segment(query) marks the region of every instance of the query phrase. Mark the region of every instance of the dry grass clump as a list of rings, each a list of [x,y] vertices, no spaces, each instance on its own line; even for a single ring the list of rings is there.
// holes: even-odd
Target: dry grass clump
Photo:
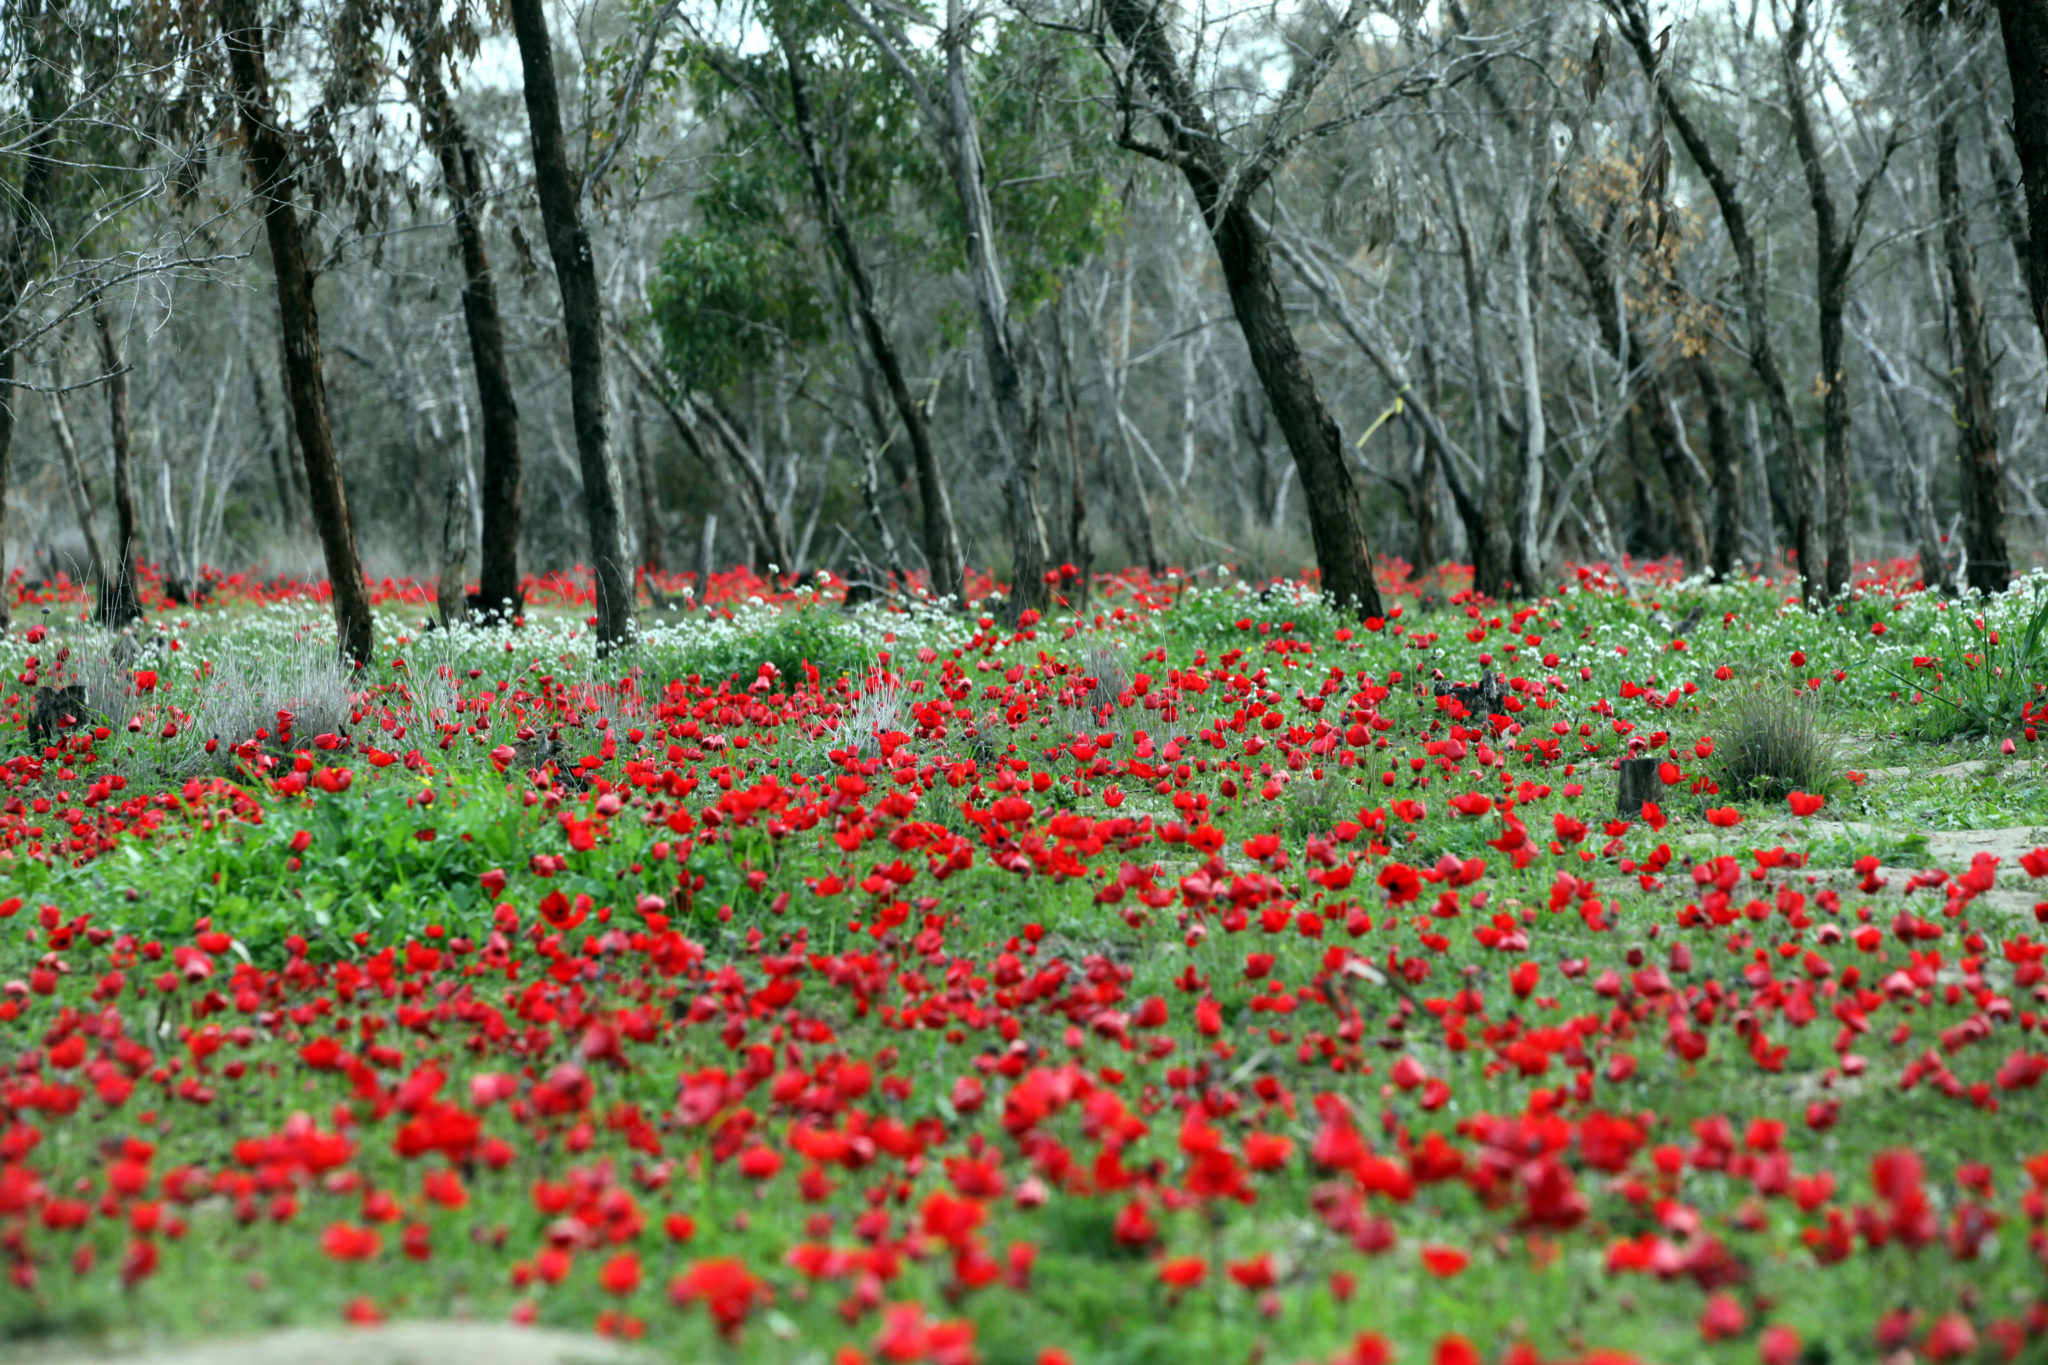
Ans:
[[[1714,778],[1725,795],[1748,800],[1779,800],[1794,791],[1821,793],[1833,779],[1833,751],[1829,736],[1821,724],[1819,703],[1806,694],[1793,692],[1780,685],[1757,685],[1748,689],[1718,710],[1713,759]]]

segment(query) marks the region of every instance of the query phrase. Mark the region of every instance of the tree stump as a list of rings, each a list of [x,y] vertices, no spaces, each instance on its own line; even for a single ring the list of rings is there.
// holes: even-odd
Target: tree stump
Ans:
[[[1655,801],[1661,792],[1660,763],[1655,757],[1624,758],[1619,762],[1618,775],[1617,815],[1621,818],[1633,820],[1641,817],[1644,805]]]

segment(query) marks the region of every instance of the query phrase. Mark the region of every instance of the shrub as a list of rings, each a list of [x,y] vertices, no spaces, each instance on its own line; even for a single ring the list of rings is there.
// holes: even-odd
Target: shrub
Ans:
[[[1778,800],[1795,791],[1823,793],[1832,781],[1833,756],[1829,739],[1819,720],[1819,703],[1808,694],[1789,690],[1781,685],[1755,685],[1722,706],[1714,737],[1713,774],[1723,793],[1746,800]]]

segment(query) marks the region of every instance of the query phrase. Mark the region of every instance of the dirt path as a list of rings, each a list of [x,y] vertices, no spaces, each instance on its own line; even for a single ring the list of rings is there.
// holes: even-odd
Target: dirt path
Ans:
[[[254,1337],[218,1340],[165,1348],[85,1350],[75,1347],[41,1349],[0,1343],[0,1361],[10,1365],[643,1365],[650,1357],[596,1336],[500,1323],[429,1321],[392,1323],[370,1328],[296,1328]]]

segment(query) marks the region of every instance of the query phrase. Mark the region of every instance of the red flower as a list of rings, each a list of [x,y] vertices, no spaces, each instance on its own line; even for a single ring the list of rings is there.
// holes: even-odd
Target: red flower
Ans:
[[[1468,1255],[1459,1249],[1438,1245],[1424,1245],[1419,1253],[1425,1269],[1431,1274],[1441,1278],[1451,1278],[1461,1273],[1468,1264]]]
[[[323,1251],[332,1258],[341,1261],[368,1261],[376,1258],[381,1250],[381,1237],[375,1230],[346,1223],[337,1223],[328,1227],[323,1234],[321,1242]]]
[[[1710,824],[1718,828],[1731,828],[1740,823],[1743,817],[1739,811],[1732,807],[1722,807],[1706,810],[1706,817]]]
[[[1271,1288],[1277,1282],[1271,1252],[1262,1252],[1255,1257],[1242,1261],[1230,1262],[1227,1268],[1229,1276],[1234,1282],[1249,1290],[1259,1291]]]
[[[598,1278],[600,1287],[607,1293],[621,1297],[629,1295],[637,1290],[642,1280],[642,1271],[639,1259],[635,1252],[628,1250],[620,1253],[609,1260],[601,1267]]]
[[[735,1257],[719,1257],[697,1261],[688,1270],[672,1279],[669,1287],[670,1297],[680,1308],[702,1303],[711,1315],[720,1332],[729,1338],[736,1338],[746,1319],[755,1308],[773,1301],[773,1290],[750,1272],[743,1261]]]
[[[1204,1281],[1208,1273],[1208,1264],[1202,1257],[1184,1256],[1166,1260],[1161,1263],[1158,1271],[1159,1279],[1171,1289],[1181,1291],[1191,1289]]]
[[[1699,1319],[1698,1325],[1702,1338],[1710,1343],[1740,1336],[1747,1329],[1747,1313],[1735,1298],[1725,1293],[1719,1293],[1710,1297]]]
[[[1795,790],[1787,796],[1788,804],[1793,814],[1801,818],[1808,818],[1817,813],[1826,803],[1824,797]]]

